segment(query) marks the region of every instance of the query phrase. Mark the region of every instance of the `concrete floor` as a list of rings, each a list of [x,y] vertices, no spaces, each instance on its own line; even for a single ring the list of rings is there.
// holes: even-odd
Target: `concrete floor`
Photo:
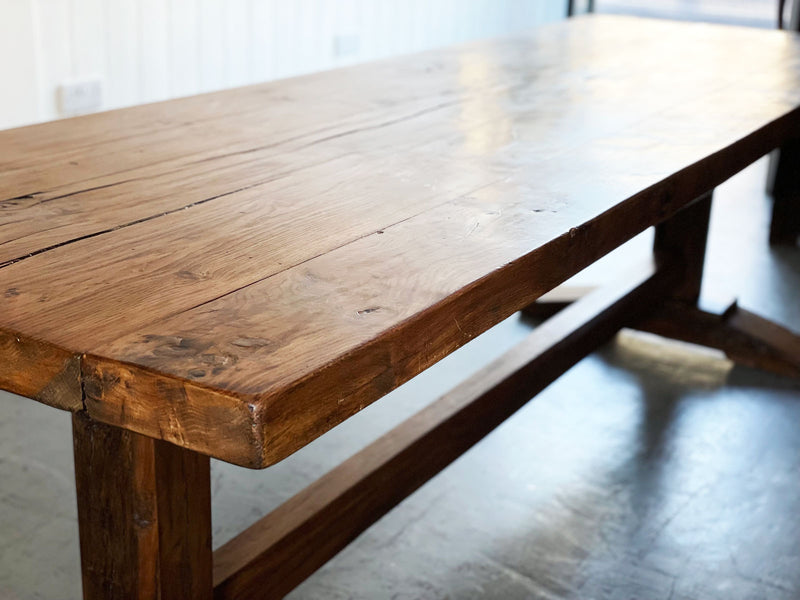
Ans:
[[[393,511],[291,595],[293,599],[595,598],[736,599],[800,598],[800,382],[735,367],[716,353],[625,331],[601,352],[584,360],[480,444]],[[30,401],[0,392],[0,599],[69,599],[81,596],[69,415]],[[215,546],[219,545],[318,476],[529,333],[532,325],[513,317],[276,467],[258,473],[216,462],[212,464]],[[715,200],[704,296],[714,301],[737,293],[743,305],[800,331],[800,249],[770,249],[766,243],[769,202],[762,191],[767,163],[761,161],[720,188]],[[648,235],[580,278],[582,283],[597,282],[631,256],[648,250]]]

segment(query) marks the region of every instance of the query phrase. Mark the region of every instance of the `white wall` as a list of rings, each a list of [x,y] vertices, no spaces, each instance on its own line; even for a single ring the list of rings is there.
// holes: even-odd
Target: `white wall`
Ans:
[[[564,16],[566,0],[0,0],[0,117],[0,129],[60,117],[57,90],[60,83],[99,77],[103,88],[103,108],[112,108],[268,80],[355,62],[516,31]]]

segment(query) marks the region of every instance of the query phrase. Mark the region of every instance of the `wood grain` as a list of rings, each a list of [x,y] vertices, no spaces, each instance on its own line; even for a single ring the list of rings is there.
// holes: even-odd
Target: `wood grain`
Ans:
[[[71,411],[83,410],[80,367],[80,357],[73,353],[11,331],[0,331],[0,389],[24,396],[54,407]]]
[[[368,446],[214,552],[215,599],[282,598],[398,503],[456,459],[578,361],[608,340],[616,331],[657,308],[663,294],[674,281],[678,270],[657,272],[652,261],[646,261],[607,287],[593,292],[535,330],[529,337],[435,402]]]
[[[165,443],[93,421],[82,412],[73,415],[73,427],[83,583],[83,595],[86,600],[211,598],[211,524],[209,458]]]
[[[788,33],[596,16],[576,19],[522,35],[253,87],[0,132],[0,331],[42,344],[27,356],[56,354],[81,363],[86,409],[93,418],[250,467],[264,467],[291,453],[647,227],[654,226],[764,154],[800,136],[800,40]],[[36,362],[16,360],[2,372],[2,386],[36,396],[61,371],[45,364],[42,374],[25,374]]]

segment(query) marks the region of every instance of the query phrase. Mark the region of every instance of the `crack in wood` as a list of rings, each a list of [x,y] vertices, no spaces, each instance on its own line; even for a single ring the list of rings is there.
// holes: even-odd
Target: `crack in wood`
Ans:
[[[274,179],[253,184],[191,203],[180,207],[138,219],[109,228],[87,234],[48,246],[37,250],[20,257],[13,258],[0,263],[0,268],[6,267],[37,255],[82,241],[117,231],[121,229],[143,223],[188,209],[227,196],[241,192],[274,181]],[[283,177],[289,174],[282,174]]]
[[[348,246],[373,235],[383,234],[388,230],[428,212],[463,199],[481,190],[503,181],[499,179],[480,186],[456,197],[445,201],[408,216],[389,225],[357,236],[342,243],[306,258],[294,264],[288,265],[274,272],[237,287],[224,293],[189,307],[168,314],[152,323],[162,322],[182,313],[188,312],[209,304],[263,282],[284,272],[293,269],[327,254]],[[0,268],[5,265],[0,264]]]

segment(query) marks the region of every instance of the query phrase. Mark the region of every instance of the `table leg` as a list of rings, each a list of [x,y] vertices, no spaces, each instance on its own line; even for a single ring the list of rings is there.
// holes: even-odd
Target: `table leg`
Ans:
[[[94,421],[81,412],[73,415],[73,430],[83,588],[84,599],[168,599],[177,598],[210,599],[212,595],[211,511],[209,458],[164,442]]]
[[[782,147],[771,165],[772,170],[769,185],[773,199],[773,210],[770,231],[770,243],[795,245],[800,234],[800,139]]]
[[[682,279],[670,295],[673,299],[690,304],[696,304],[700,294],[705,258],[712,199],[712,192],[708,192],[667,220],[657,226],[655,231],[654,250],[657,259],[660,263],[677,262],[681,269]]]
[[[758,368],[789,377],[800,377],[800,335],[741,308],[734,302],[720,312],[703,311],[698,305],[702,279],[712,194],[708,193],[656,227],[654,249],[657,259],[661,265],[671,264],[679,268],[679,280],[661,306],[645,319],[631,320],[626,326],[667,337],[722,350],[731,360],[744,366]],[[555,301],[539,302],[524,310],[535,319],[546,319],[578,299],[580,295],[562,293]],[[800,194],[793,192],[794,208],[800,207]],[[800,152],[795,164],[800,165]]]
[[[677,261],[681,267],[682,279],[660,310],[646,319],[635,323],[636,328],[667,337],[722,350],[731,360],[745,366],[758,368],[791,377],[800,377],[800,336],[774,323],[741,308],[735,302],[719,313],[704,311],[698,305],[703,269],[711,203],[711,192],[657,227],[654,248],[657,258],[662,261]],[[794,195],[795,207],[800,207],[800,196]]]
[[[681,265],[682,276],[680,284],[674,289],[671,297],[693,304],[697,302],[700,292],[704,263],[712,197],[712,191],[701,197],[666,221],[657,226],[654,244],[654,253],[660,262],[677,262]],[[591,289],[564,286],[547,295],[545,299],[539,301],[525,308],[523,312],[529,317],[538,320],[547,319],[587,294]]]

